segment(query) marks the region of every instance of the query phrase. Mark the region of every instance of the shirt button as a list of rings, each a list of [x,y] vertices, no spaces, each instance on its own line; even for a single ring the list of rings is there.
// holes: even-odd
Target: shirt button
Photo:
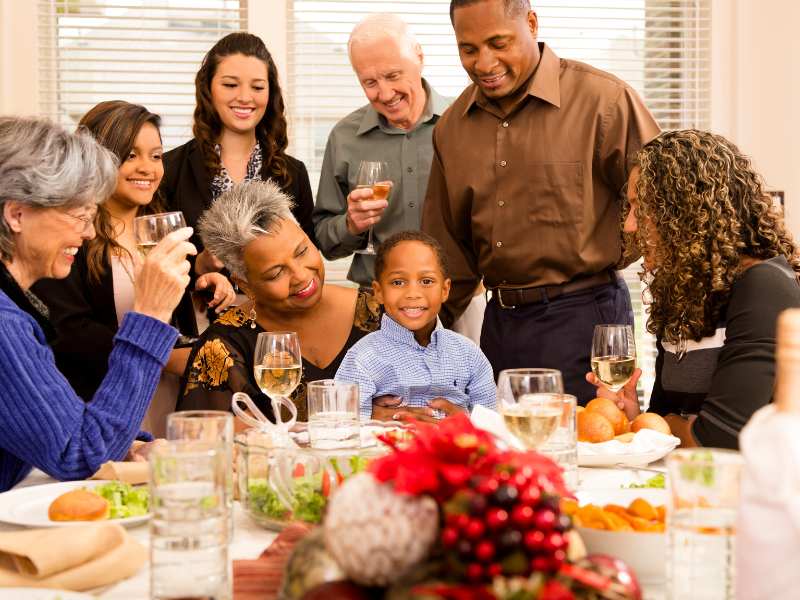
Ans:
[[[503,160],[501,160],[499,164],[500,164],[501,167],[506,167],[507,163],[507,161]]]
[[[502,200],[501,199],[498,203],[498,204],[500,207],[504,206],[505,202]]]
[[[509,122],[507,121],[505,121],[502,123],[502,127],[507,128],[509,127]]]
[[[498,248],[502,247],[503,244],[502,241],[498,241],[497,240],[496,245]]]
[[[413,169],[410,165],[408,168],[407,166],[407,172],[409,173],[413,173]]]
[[[416,206],[415,202],[409,202],[409,207],[414,208]]]

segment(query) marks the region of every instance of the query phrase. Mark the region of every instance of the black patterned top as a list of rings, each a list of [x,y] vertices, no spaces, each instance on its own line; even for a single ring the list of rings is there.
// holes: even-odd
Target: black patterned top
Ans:
[[[240,307],[233,307],[221,315],[203,334],[193,348],[189,358],[183,388],[178,400],[177,410],[231,410],[231,399],[233,392],[246,392],[265,415],[273,416],[269,400],[258,388],[253,371],[254,354],[257,336],[265,330],[250,319],[248,314]],[[367,334],[380,328],[381,308],[370,292],[359,291],[350,335],[341,350],[329,364],[321,368],[303,358],[302,365],[303,370],[300,384],[290,398],[298,408],[298,421],[307,421],[306,382],[333,378],[342,360],[350,347]]]
[[[261,173],[263,161],[260,143],[257,141],[251,152],[243,181],[261,180]],[[220,163],[220,170],[211,182],[211,189],[212,199],[215,200],[222,194],[230,189],[234,184],[225,166]],[[214,148],[219,156],[221,153],[221,146],[217,143]]]

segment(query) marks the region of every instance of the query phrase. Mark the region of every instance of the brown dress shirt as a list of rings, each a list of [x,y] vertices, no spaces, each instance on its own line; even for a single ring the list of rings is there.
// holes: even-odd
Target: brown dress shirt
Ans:
[[[540,42],[541,60],[525,89],[520,92],[516,103],[506,112],[485,98],[477,86],[471,84],[441,117],[433,134],[434,156],[423,212],[422,229],[442,242],[449,261],[452,289],[442,316],[448,325],[465,310],[481,277],[488,288],[563,284],[580,276],[596,274],[618,263],[621,255],[620,205],[631,162],[640,148],[660,132],[656,122],[635,91],[617,77],[582,63],[558,58],[551,49]]]

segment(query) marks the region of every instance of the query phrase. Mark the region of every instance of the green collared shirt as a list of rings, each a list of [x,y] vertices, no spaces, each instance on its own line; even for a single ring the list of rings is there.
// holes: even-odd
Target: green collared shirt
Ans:
[[[356,186],[357,171],[361,160],[379,160],[387,162],[393,186],[388,207],[372,231],[375,245],[397,231],[420,229],[422,203],[425,197],[433,153],[432,136],[434,126],[451,101],[442,97],[423,80],[427,98],[422,117],[414,129],[407,131],[394,128],[368,104],[351,113],[336,124],[329,135],[322,166],[313,219],[320,250],[330,260],[346,257],[366,245],[366,233],[354,237],[348,230],[346,222],[347,196]],[[374,257],[356,253],[347,278],[363,286],[371,285],[374,273]]]

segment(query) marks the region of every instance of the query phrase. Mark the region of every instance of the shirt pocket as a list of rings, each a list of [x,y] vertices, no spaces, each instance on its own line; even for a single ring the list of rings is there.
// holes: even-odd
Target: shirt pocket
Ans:
[[[529,223],[564,226],[579,226],[583,219],[584,191],[583,171],[584,165],[580,162],[536,162],[532,161],[527,164],[529,186],[528,203]]]

